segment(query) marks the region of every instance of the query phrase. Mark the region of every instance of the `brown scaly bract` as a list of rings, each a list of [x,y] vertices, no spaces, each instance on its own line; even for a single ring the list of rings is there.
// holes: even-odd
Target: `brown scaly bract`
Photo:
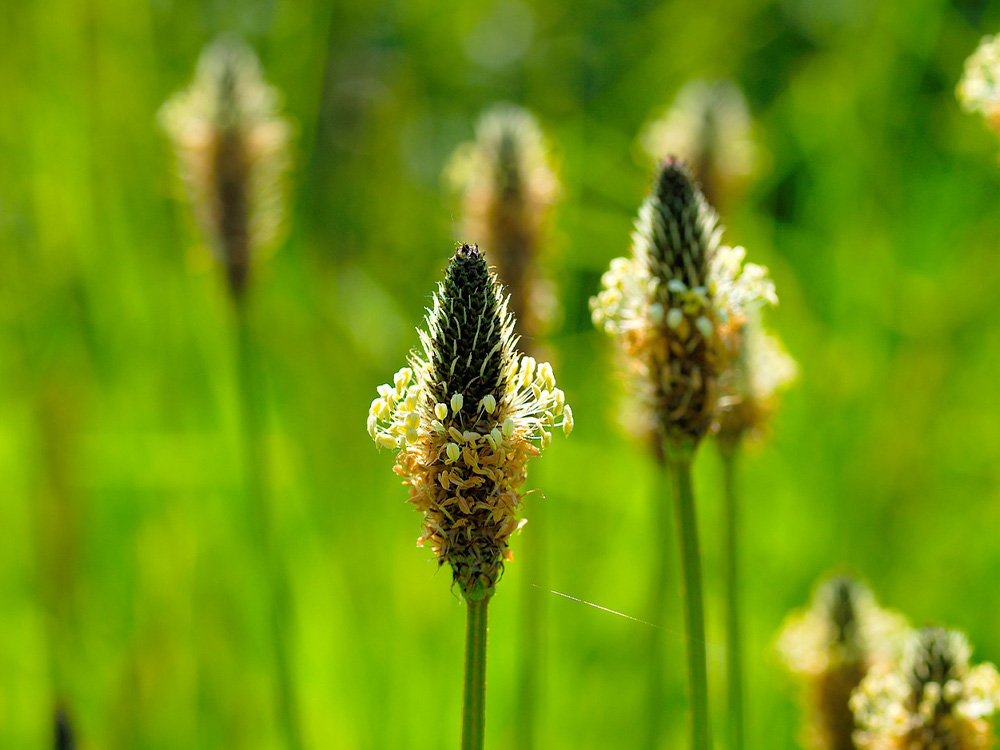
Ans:
[[[639,387],[650,423],[648,427],[675,448],[688,449],[699,442],[712,425],[716,406],[718,376],[736,352],[734,337],[747,311],[765,302],[775,302],[774,288],[763,267],[743,263],[744,249],[720,246],[717,217],[694,183],[688,168],[680,160],[669,158],[663,162],[649,196],[641,206],[633,235],[632,258],[616,258],[602,279],[602,291],[590,301],[595,324],[619,338],[639,381]]]
[[[422,351],[411,353],[411,366],[397,371],[392,384],[381,385],[368,417],[368,431],[378,446],[399,449],[395,470],[410,488],[410,500],[424,515],[424,528],[418,544],[429,544],[441,563],[448,562],[464,596],[475,601],[492,595],[508,556],[508,537],[516,530],[527,461],[551,441],[551,430],[560,425],[567,434],[573,427],[572,412],[556,385],[551,366],[517,353],[514,323],[499,283],[476,246],[462,245],[456,252],[434,296],[425,331],[420,331]]]

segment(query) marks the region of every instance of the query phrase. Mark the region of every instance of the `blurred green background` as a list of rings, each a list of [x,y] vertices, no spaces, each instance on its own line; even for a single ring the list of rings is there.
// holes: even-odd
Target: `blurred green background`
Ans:
[[[266,379],[266,433],[275,533],[291,573],[295,662],[304,734],[309,748],[438,748],[458,746],[464,609],[426,550],[415,549],[419,518],[364,427],[369,402],[417,342],[415,329],[459,233],[460,203],[443,185],[441,169],[484,107],[498,99],[520,103],[535,111],[554,147],[563,184],[547,264],[559,283],[565,314],[551,341],[557,375],[576,414],[577,430],[534,463],[526,512],[544,505],[544,520],[513,541],[516,558],[544,536],[547,575],[533,582],[515,558],[491,607],[488,747],[516,747],[521,613],[533,583],[645,619],[655,483],[654,467],[617,426],[620,398],[611,344],[591,327],[586,304],[610,258],[627,252],[631,222],[650,178],[635,135],[688,79],[730,77],[744,89],[767,161],[741,201],[726,208],[727,239],[771,267],[782,302],[770,317],[803,371],[777,420],[772,440],[743,462],[749,747],[796,747],[795,695],[773,656],[773,636],[787,610],[804,603],[817,576],[842,563],[868,578],[880,599],[913,619],[965,627],[981,659],[1000,660],[1000,541],[1000,284],[997,144],[979,118],[962,114],[953,95],[963,64],[983,34],[1000,30],[1000,6],[978,1],[724,0],[718,3],[590,2],[242,2],[52,0],[0,4],[0,725],[0,748],[50,747],[55,706],[64,705],[82,748],[278,748],[264,612],[268,600],[243,498],[232,310],[179,192],[173,157],[154,119],[160,103],[190,80],[201,47],[221,31],[236,30],[254,45],[296,125],[290,235],[278,253],[259,266],[251,301]],[[630,748],[643,737],[646,626],[547,594],[538,730],[540,748]],[[713,707],[723,739],[718,455],[709,443],[698,457],[697,480],[706,566]],[[676,589],[667,618],[670,747],[684,741],[683,631]]]

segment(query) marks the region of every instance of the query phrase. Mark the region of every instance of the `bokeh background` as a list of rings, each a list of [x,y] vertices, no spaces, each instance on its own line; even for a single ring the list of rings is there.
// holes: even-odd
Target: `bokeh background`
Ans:
[[[662,502],[652,464],[618,426],[621,388],[611,347],[590,325],[587,304],[609,259],[627,251],[631,222],[651,175],[636,134],[689,79],[731,77],[746,93],[765,161],[741,200],[725,207],[726,237],[772,269],[782,303],[768,318],[802,366],[769,440],[743,462],[749,747],[796,747],[795,694],[773,655],[773,636],[788,610],[805,602],[816,577],[842,564],[868,578],[882,602],[924,622],[966,628],[980,658],[1000,661],[1000,394],[1000,175],[996,143],[979,118],[962,113],[953,94],[964,60],[984,34],[1000,30],[1000,5],[938,0],[722,0],[716,3],[495,1],[473,4],[299,0],[295,3],[102,0],[45,0],[0,4],[0,578],[0,748],[51,747],[55,707],[64,706],[82,748],[278,748],[267,644],[266,591],[243,496],[232,308],[182,199],[169,146],[155,123],[159,104],[189,81],[202,45],[222,31],[238,31],[256,48],[297,129],[288,239],[257,271],[251,305],[266,381],[266,437],[275,534],[290,570],[295,663],[305,738],[311,748],[439,748],[458,745],[464,609],[426,550],[417,549],[418,517],[363,426],[374,388],[402,365],[431,292],[459,235],[461,207],[440,176],[452,149],[471,136],[478,113],[493,101],[519,102],[535,111],[551,142],[563,185],[545,264],[558,281],[564,315],[550,342],[558,379],[575,411],[577,430],[534,464],[526,515],[540,514],[514,542],[514,555],[544,549],[538,581],[515,558],[491,607],[488,747],[516,747],[523,608],[530,593],[550,588],[645,620],[654,502]],[[539,748],[629,748],[643,737],[646,625],[547,594],[536,733]],[[713,706],[722,736],[719,459],[710,443],[700,453],[696,475],[706,565]],[[671,746],[683,739],[683,630],[676,587],[661,626],[668,630]]]

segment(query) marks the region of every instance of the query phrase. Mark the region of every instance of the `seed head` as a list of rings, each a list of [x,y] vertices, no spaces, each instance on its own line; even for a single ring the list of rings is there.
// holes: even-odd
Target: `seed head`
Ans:
[[[975,52],[966,60],[964,74],[957,88],[957,96],[964,109],[970,112],[977,112],[984,116],[989,126],[1000,136],[1000,34],[984,37]]]
[[[850,700],[858,729],[854,739],[859,750],[983,750],[994,746],[993,716],[1000,702],[1000,676],[994,666],[988,663],[970,668],[971,649],[963,633],[936,627],[925,627],[913,633],[907,642],[903,659],[895,666],[884,665],[870,671]]]
[[[632,257],[615,259],[602,279],[602,291],[590,301],[595,324],[620,340],[636,376],[648,419],[648,431],[665,438],[671,446],[692,449],[712,425],[717,396],[717,378],[733,355],[732,334],[743,324],[747,311],[767,302],[777,301],[765,268],[743,262],[745,250],[719,245],[720,231],[715,214],[694,183],[687,167],[678,159],[668,158],[659,169],[653,189],[640,209],[633,236]]]
[[[809,609],[792,613],[783,626],[777,641],[778,652],[790,673],[800,680],[807,717],[803,733],[803,744],[811,750],[853,750],[854,721],[848,704],[851,694],[871,667],[897,658],[907,631],[905,620],[898,614],[879,608],[870,589],[845,575],[827,580],[818,586]]]
[[[192,85],[170,98],[160,111],[160,121],[174,145],[181,175],[200,227],[217,258],[224,264],[232,294],[239,299],[245,290],[253,256],[276,243],[284,214],[282,182],[288,166],[289,123],[278,115],[278,93],[263,80],[260,65],[252,50],[237,37],[223,36],[208,46],[200,57]]]
[[[658,118],[645,126],[640,137],[641,146],[655,161],[674,153],[691,165],[701,184],[702,192],[710,203],[717,205],[738,190],[752,173],[757,159],[757,148],[752,137],[752,123],[744,97],[738,87],[730,81],[691,81],[680,90],[672,106]]]
[[[368,416],[369,431],[378,446],[399,449],[395,469],[410,489],[410,500],[425,517],[419,544],[430,544],[441,564],[447,562],[463,595],[474,601],[492,595],[509,555],[508,538],[517,527],[527,460],[541,453],[556,426],[572,429],[572,415],[547,363],[540,363],[517,352],[513,318],[497,279],[476,246],[462,245],[456,252],[434,296],[424,330],[419,331],[423,350],[411,353],[411,367],[402,369],[393,380],[397,387],[380,386]]]
[[[464,198],[466,232],[481,238],[496,262],[499,276],[510,291],[510,307],[518,323],[518,330],[530,338],[542,334],[556,312],[555,296],[550,282],[541,276],[538,257],[544,241],[544,227],[551,207],[558,193],[558,183],[552,169],[543,135],[535,119],[528,111],[510,104],[500,104],[490,109],[479,119],[475,141],[459,146],[448,168],[448,178]]]

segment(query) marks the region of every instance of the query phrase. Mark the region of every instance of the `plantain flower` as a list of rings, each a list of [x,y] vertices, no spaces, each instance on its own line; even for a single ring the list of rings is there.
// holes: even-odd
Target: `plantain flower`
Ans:
[[[288,148],[290,125],[278,113],[278,92],[264,81],[259,62],[251,49],[237,37],[223,36],[208,46],[200,57],[192,85],[170,98],[160,111],[160,120],[176,151],[180,172],[200,228],[217,258],[224,264],[231,290],[238,299],[245,289],[253,256],[277,242],[284,215],[283,179],[289,165]]]
[[[870,669],[875,666],[894,662],[898,657],[908,629],[903,616],[879,607],[872,593],[865,585],[848,577],[834,577],[817,587],[810,608],[791,614],[783,626],[777,642],[778,653],[788,670],[802,682],[805,707],[808,713],[802,743],[811,750],[855,750],[852,738],[854,721],[849,704],[852,693]]]
[[[462,245],[456,252],[438,288],[420,334],[421,350],[411,353],[409,366],[397,371],[391,383],[380,386],[368,416],[368,432],[379,447],[398,451],[395,469],[409,488],[409,500],[425,517],[418,545],[430,545],[440,564],[447,562],[464,597],[475,602],[491,596],[509,557],[508,538],[517,528],[527,461],[549,445],[554,428],[561,427],[567,435],[573,427],[573,414],[556,382],[550,365],[519,354],[516,348],[515,323],[496,275],[490,272],[483,255],[476,246]]]
[[[1000,678],[995,667],[987,663],[970,668],[971,649],[965,636],[961,632],[935,627],[926,627],[914,633],[907,643],[903,659],[898,666],[873,669],[850,699],[858,729],[854,739],[859,750],[984,750],[995,745],[993,717],[1000,703]]]
[[[738,335],[738,351],[730,366],[720,375],[717,414],[717,425],[719,440],[724,446],[734,446],[746,435],[759,438],[766,430],[770,419],[777,407],[779,394],[795,380],[798,374],[797,364],[786,351],[778,338],[764,329],[759,315],[750,314]]]
[[[645,126],[640,135],[640,145],[652,159],[658,160],[667,154],[675,154],[690,164],[701,184],[701,189],[709,202],[717,205],[739,190],[753,172],[759,158],[752,134],[752,121],[743,95],[738,87],[729,80],[715,81],[692,81],[679,90],[673,105],[659,117]]]
[[[510,308],[518,322],[520,332],[533,339],[543,333],[551,323],[557,309],[552,284],[541,275],[538,266],[546,219],[559,191],[543,135],[534,117],[525,109],[509,104],[500,104],[490,109],[479,120],[474,141],[460,145],[449,165],[448,174],[451,183],[463,195],[466,233],[481,238],[496,263],[498,275],[510,292]]]
[[[957,95],[964,109],[970,112],[976,112],[984,116],[989,126],[1000,136],[1000,34],[983,38],[975,52],[967,59],[963,76],[958,86]]]
[[[716,405],[718,376],[735,354],[734,338],[751,310],[778,301],[765,267],[744,262],[745,249],[720,245],[721,232],[714,210],[707,204],[684,163],[672,156],[662,163],[651,192],[640,208],[632,238],[632,256],[614,259],[602,279],[602,290],[590,301],[594,324],[620,340],[636,378],[645,416],[640,432],[655,434],[677,448],[691,448],[705,435],[713,421]]]

